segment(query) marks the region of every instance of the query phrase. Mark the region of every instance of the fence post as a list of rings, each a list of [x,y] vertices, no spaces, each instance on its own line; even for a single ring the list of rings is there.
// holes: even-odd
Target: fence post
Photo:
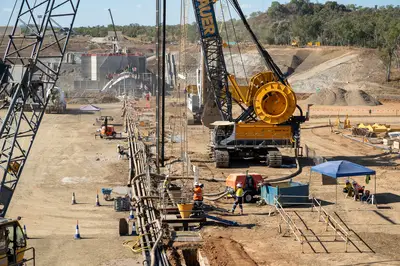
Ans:
[[[301,238],[301,252],[304,253],[304,237],[302,234],[300,240]]]
[[[280,235],[282,233],[282,229],[281,225],[282,221],[282,215],[280,215],[278,227],[278,231]]]
[[[313,196],[311,200],[312,200],[311,209],[311,211],[312,213],[315,206],[314,202],[314,198]]]
[[[337,225],[335,222],[335,234],[334,241],[337,241]]]

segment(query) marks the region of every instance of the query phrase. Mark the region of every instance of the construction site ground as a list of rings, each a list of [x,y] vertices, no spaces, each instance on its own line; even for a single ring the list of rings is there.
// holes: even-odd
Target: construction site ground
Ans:
[[[128,213],[114,212],[113,203],[104,201],[101,194],[101,187],[125,186],[128,178],[128,168],[127,161],[118,160],[116,150],[117,141],[103,140],[99,138],[95,139],[94,134],[99,125],[94,126],[95,119],[102,115],[114,115],[117,123],[121,122],[121,104],[101,105],[101,112],[93,113],[81,113],[78,105],[69,105],[67,114],[58,115],[54,114],[46,114],[44,118],[29,159],[9,210],[8,216],[14,218],[22,216],[22,224],[26,225],[28,237],[28,244],[36,248],[37,265],[136,265],[140,265],[143,260],[141,252],[135,254],[128,248],[122,246],[123,242],[131,240],[137,241],[136,237],[120,237],[118,233],[119,218],[127,217]],[[74,240],[75,228],[78,219],[82,240]],[[100,195],[101,207],[95,207],[97,191]],[[75,191],[77,204],[71,206],[71,196]]]
[[[119,237],[118,232],[118,220],[129,213],[115,213],[112,202],[105,202],[100,195],[101,207],[95,207],[95,195],[103,187],[125,186],[128,176],[128,161],[118,160],[116,150],[117,140],[94,139],[94,132],[98,127],[94,120],[101,115],[114,115],[117,123],[121,122],[121,103],[98,105],[103,109],[97,113],[80,113],[78,105],[69,105],[67,115],[46,114],[9,212],[10,217],[22,216],[22,223],[26,225],[30,244],[36,248],[38,265],[129,265],[142,262],[142,255],[122,246],[124,241],[137,239],[133,237]],[[345,198],[339,185],[338,204],[334,204],[336,197],[335,186],[321,186],[321,176],[313,174],[311,178],[310,194],[326,203],[325,209],[332,214],[336,211],[347,226],[354,230],[373,249],[375,254],[360,242],[356,244],[366,253],[360,253],[349,244],[349,253],[344,253],[344,242],[335,243],[333,232],[323,233],[324,223],[318,222],[315,213],[311,213],[309,208],[291,209],[287,210],[299,226],[303,225],[292,210],[296,210],[305,223],[319,235],[331,241],[324,244],[329,253],[325,252],[321,245],[313,242],[317,255],[306,244],[302,255],[300,245],[292,236],[283,237],[278,231],[279,215],[269,215],[270,207],[244,203],[244,216],[229,214],[223,211],[231,208],[232,200],[224,199],[217,202],[205,202],[218,208],[213,215],[240,223],[240,227],[229,227],[213,224],[203,227],[201,232],[204,239],[204,252],[212,265],[400,265],[398,246],[400,238],[400,191],[398,165],[399,159],[397,154],[387,154],[383,151],[346,139],[339,134],[332,133],[329,127],[311,128],[329,123],[329,117],[318,113],[317,106],[310,121],[304,124],[302,132],[302,142],[329,160],[346,159],[372,168],[377,171],[378,208]],[[296,169],[272,169],[251,161],[239,162],[229,169],[216,169],[207,157],[208,129],[201,126],[188,126],[188,150],[194,165],[199,165],[201,177],[225,178],[229,173],[249,171],[258,172],[270,178],[286,175]],[[183,116],[182,107],[171,105],[172,99],[167,99],[167,119],[173,116],[177,119],[167,120],[167,131],[180,134],[182,127],[178,118]],[[166,142],[167,157],[171,160],[179,156],[182,144]],[[205,182],[205,193],[225,190],[224,182]],[[293,180],[309,182],[310,178],[310,166],[306,165],[300,175]],[[75,225],[78,219],[83,240],[74,240]],[[375,122],[375,118],[361,114],[355,118],[359,122]],[[386,123],[398,123],[398,117],[384,117]],[[77,205],[71,205],[72,192],[76,193]],[[388,109],[396,108],[400,110],[400,104],[387,104]],[[342,107],[342,114],[349,112],[352,107]],[[373,180],[366,188],[373,191]],[[360,183],[365,184],[363,178],[356,178]],[[374,108],[385,110],[385,105]],[[330,119],[335,120],[337,115],[331,115]],[[180,166],[172,167],[178,172]]]
[[[310,182],[310,194],[325,203],[324,208],[335,217],[334,212],[372,248],[374,254],[360,240],[355,244],[364,252],[360,253],[350,244],[348,252],[344,253],[344,242],[334,241],[333,231],[324,232],[325,226],[309,208],[292,208],[286,209],[298,226],[310,233],[307,227],[324,239],[323,243],[328,252],[317,242],[311,243],[318,253],[314,253],[309,246],[305,245],[303,255],[299,242],[291,235],[284,237],[278,232],[279,214],[268,215],[271,207],[244,203],[244,216],[228,214],[225,210],[231,209],[233,199],[227,199],[207,203],[217,208],[213,215],[240,223],[239,227],[228,227],[212,223],[200,229],[204,240],[204,251],[211,265],[400,265],[398,246],[400,242],[400,187],[399,156],[353,141],[331,132],[331,128],[325,126],[336,121],[338,114],[342,122],[348,114],[352,125],[359,123],[375,123],[400,124],[400,105],[398,95],[400,69],[393,69],[393,81],[389,83],[384,82],[385,68],[379,59],[377,52],[363,49],[330,47],[308,48],[268,47],[273,58],[282,69],[291,64],[295,55],[303,61],[289,80],[298,95],[312,93],[320,89],[337,87],[352,90],[362,89],[378,99],[392,100],[377,106],[312,106],[310,121],[304,124],[301,133],[302,142],[328,160],[345,159],[367,166],[377,171],[378,208],[345,197],[339,185],[336,205],[336,187],[331,185],[321,185],[321,177],[315,173],[310,177],[311,160],[306,160],[302,172],[294,181]],[[8,217],[22,216],[22,224],[26,225],[30,245],[36,247],[37,265],[141,265],[143,260],[141,253],[134,253],[122,244],[126,241],[136,241],[136,237],[119,237],[118,232],[118,220],[127,216],[127,212],[114,212],[113,202],[105,202],[100,194],[101,207],[95,207],[96,192],[101,193],[101,188],[126,185],[128,177],[128,163],[117,158],[116,145],[123,141],[95,139],[94,134],[99,125],[93,125],[100,115],[113,115],[118,123],[122,122],[121,113],[122,103],[95,104],[103,109],[97,113],[83,113],[79,111],[79,105],[69,104],[67,115],[46,114],[43,120],[8,213]],[[259,173],[271,179],[293,173],[295,168],[271,169],[259,163],[247,160],[236,162],[231,169],[216,169],[208,156],[209,130],[201,126],[188,126],[188,152],[193,163],[200,167],[200,177],[223,179],[230,173],[250,171]],[[185,108],[182,103],[173,105],[177,98],[167,97],[166,133],[172,133],[182,139],[183,125],[180,121],[185,119]],[[80,68],[76,65],[64,64],[59,85],[74,96],[72,82],[80,77]],[[243,57],[247,75],[263,70],[262,63],[254,48],[249,47]],[[171,161],[180,157],[184,144],[166,142],[166,158]],[[71,39],[70,51],[80,52],[88,49],[89,39],[80,37]],[[188,68],[193,74],[198,66],[199,53],[196,47],[187,51]],[[205,185],[205,193],[222,191],[226,188],[223,182],[202,181]],[[74,240],[76,221],[79,221],[81,240]],[[180,175],[182,164],[174,164],[170,173]],[[241,65],[241,58],[237,54],[232,58],[235,65]],[[71,194],[76,193],[77,205],[71,205]],[[366,188],[373,192],[374,176]],[[154,98],[149,113],[155,113]],[[364,177],[354,179],[365,185]],[[306,100],[299,103],[306,110]],[[239,79],[243,77],[237,67]],[[95,101],[85,99],[84,104]],[[145,106],[144,100],[137,105]],[[285,154],[293,154],[287,150]]]
[[[312,106],[312,119],[303,125],[301,136],[303,143],[328,160],[348,160],[376,170],[378,207],[362,203],[346,197],[342,190],[345,179],[339,179],[338,194],[334,185],[322,185],[321,176],[315,173],[310,176],[311,160],[302,160],[304,166],[301,173],[294,181],[310,182],[310,195],[324,202],[324,208],[344,227],[354,230],[362,240],[353,235],[352,240],[362,253],[350,244],[347,254],[344,248],[344,242],[335,241],[335,235],[332,230],[325,231],[325,223],[319,222],[315,210],[311,213],[311,208],[288,208],[287,211],[299,228],[317,236],[323,244],[318,243],[316,238],[309,239],[317,254],[306,244],[303,255],[299,242],[292,235],[286,234],[284,238],[278,231],[280,216],[276,213],[269,216],[270,206],[259,207],[255,204],[244,204],[244,216],[228,214],[234,200],[225,198],[216,202],[205,201],[217,209],[210,214],[240,223],[240,227],[228,227],[214,224],[204,227],[202,233],[205,242],[204,251],[212,265],[400,265],[400,257],[397,251],[398,242],[400,238],[400,191],[398,165],[400,161],[398,153],[388,154],[382,150],[344,138],[341,134],[331,132],[331,127],[327,127],[330,119],[333,125],[339,113],[342,121],[348,113],[352,123],[376,123],[399,124],[398,117],[390,113],[400,108],[399,104],[389,103],[373,107],[325,106]],[[271,179],[290,174],[297,169],[275,169],[266,167],[257,162],[243,160],[235,162],[230,169],[216,169],[213,163],[209,162],[207,147],[209,140],[209,130],[202,126],[188,126],[188,151],[193,164],[200,168],[200,177],[223,179],[231,173],[257,172]],[[201,181],[205,184],[204,193],[223,191],[225,187],[224,182],[215,182]],[[169,144],[167,150],[172,160],[180,156],[181,143]],[[364,177],[354,177],[359,183],[365,185],[368,190],[374,191],[373,180],[366,186]],[[174,123],[168,123],[175,135],[179,133],[179,127]],[[172,174],[179,174],[181,166],[172,167]],[[176,117],[179,107],[170,108],[171,114]],[[294,153],[286,149],[285,154],[289,155]],[[370,116],[369,109],[373,110]],[[341,218],[341,222],[335,213]]]

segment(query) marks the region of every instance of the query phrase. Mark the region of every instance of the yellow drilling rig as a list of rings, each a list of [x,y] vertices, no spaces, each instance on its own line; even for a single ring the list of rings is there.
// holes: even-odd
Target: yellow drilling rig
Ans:
[[[287,76],[293,71],[289,69],[287,73],[283,74],[259,41],[249,25],[237,0],[228,0],[238,14],[257,48],[269,71],[258,73],[251,78],[248,86],[238,86],[235,77],[227,72],[223,50],[223,42],[219,32],[214,9],[215,1],[192,0],[202,47],[202,52],[207,79],[206,85],[202,89],[203,99],[207,99],[198,111],[203,124],[213,128],[211,136],[210,149],[210,154],[215,161],[216,167],[221,168],[229,168],[232,160],[250,157],[264,159],[269,167],[280,167],[282,163],[282,155],[278,148],[295,148],[295,156],[301,155],[300,138],[300,124],[307,120],[309,111],[304,115],[302,109],[297,104],[296,95],[287,80]],[[232,101],[240,106],[242,111],[240,115],[234,118],[232,114]],[[215,116],[218,112],[220,121],[216,121]],[[300,112],[295,116],[296,109]]]

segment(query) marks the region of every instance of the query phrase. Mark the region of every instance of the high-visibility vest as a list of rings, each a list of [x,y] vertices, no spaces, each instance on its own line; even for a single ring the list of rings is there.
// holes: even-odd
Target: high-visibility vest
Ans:
[[[199,201],[203,200],[202,191],[203,190],[199,187],[197,187],[193,189],[194,194],[193,196],[193,200],[195,201]]]
[[[236,196],[239,197],[243,197],[244,192],[242,188],[238,188],[236,191]]]
[[[169,184],[169,180],[167,179],[165,179],[163,183],[163,188],[166,188],[164,189],[168,188]]]

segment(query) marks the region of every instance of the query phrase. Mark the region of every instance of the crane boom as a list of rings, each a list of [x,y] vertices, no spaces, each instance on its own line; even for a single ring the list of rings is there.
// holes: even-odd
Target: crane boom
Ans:
[[[114,34],[115,43],[113,45],[113,52],[115,53],[119,51],[120,49],[118,42],[118,37],[115,25],[113,18],[111,9],[108,9],[110,15],[113,28]]]
[[[48,103],[47,91],[53,89],[58,79],[61,66],[79,5],[80,0],[44,0],[33,3],[28,0],[22,0],[17,18],[4,55],[3,61],[8,67],[8,78],[1,86],[1,92],[6,94],[10,100],[8,111],[2,122],[0,130],[0,167],[2,171],[0,190],[0,217],[4,217],[9,206],[33,144]],[[27,22],[35,31],[28,36],[20,36],[16,34],[17,25]],[[67,32],[59,32],[53,21],[59,18],[69,23]],[[55,67],[50,67],[47,60],[51,60]],[[43,20],[37,21],[37,15],[42,15]],[[51,50],[51,56],[47,52]]]
[[[222,48],[222,39],[219,33],[214,8],[214,1],[210,0],[192,0],[196,19],[201,38],[200,39],[204,55],[206,69],[213,94],[221,116],[221,119],[227,121],[232,121],[232,99],[228,83],[228,76]]]
[[[115,35],[115,40],[118,41],[118,38],[114,22],[111,9],[108,9],[111,19],[114,33]]]
[[[254,32],[248,23],[246,18],[238,2],[238,0],[229,0],[237,12],[243,23],[245,27],[249,33],[252,39],[256,46],[259,53],[262,57],[267,67],[278,77],[279,81],[286,85],[287,85],[286,79],[283,74],[279,68],[275,63],[272,58],[269,54],[264,48],[259,41]]]

